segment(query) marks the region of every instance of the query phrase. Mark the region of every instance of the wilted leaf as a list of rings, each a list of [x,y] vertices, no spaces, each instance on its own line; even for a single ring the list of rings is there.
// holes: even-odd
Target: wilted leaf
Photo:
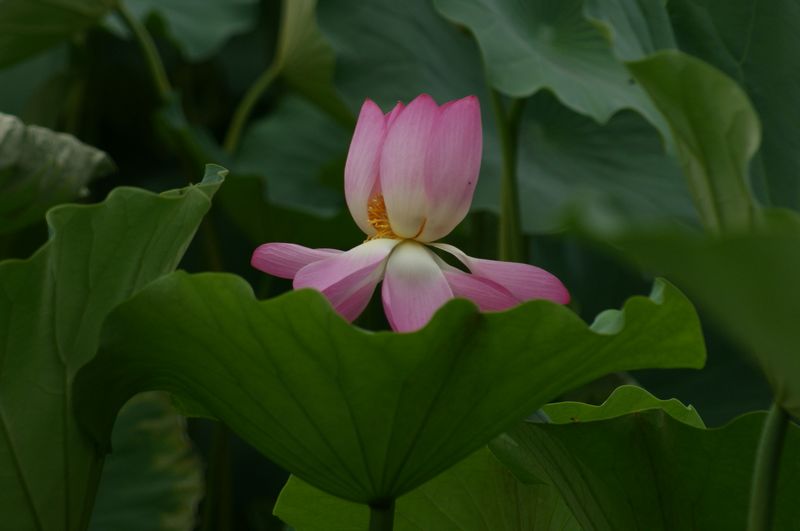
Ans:
[[[0,114],[0,234],[12,232],[41,219],[49,207],[73,200],[85,192],[85,187],[92,178],[106,174],[113,169],[113,163],[104,152],[82,143],[71,135],[54,132],[38,126],[27,126],[13,116]]]

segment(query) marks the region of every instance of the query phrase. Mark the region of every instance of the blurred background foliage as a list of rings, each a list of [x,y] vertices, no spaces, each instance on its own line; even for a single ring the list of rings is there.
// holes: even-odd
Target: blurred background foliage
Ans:
[[[507,96],[528,98],[520,113],[518,177],[528,260],[559,275],[573,295],[573,307],[587,322],[605,308],[619,307],[629,295],[647,293],[652,281],[605,247],[567,229],[576,212],[591,211],[596,220],[624,219],[629,225],[699,224],[665,122],[622,64],[658,50],[677,48],[717,66],[746,88],[765,125],[762,147],[751,163],[754,187],[762,203],[798,207],[797,180],[781,178],[799,165],[788,128],[797,126],[799,109],[781,105],[791,85],[780,82],[781,68],[774,68],[775,47],[799,38],[784,19],[745,13],[749,2],[670,1],[666,10],[640,6],[639,34],[609,31],[602,21],[630,2],[533,1],[526,12],[518,12],[511,1],[410,0],[402,3],[386,0],[246,0],[125,0],[123,10],[151,34],[170,86],[156,86],[132,27],[109,0],[69,0],[46,8],[44,2],[5,0],[0,5],[0,111],[21,119],[1,129],[3,142],[13,142],[12,135],[42,135],[33,125],[71,134],[86,144],[64,154],[75,164],[93,165],[91,182],[69,182],[36,210],[23,214],[2,208],[8,192],[0,198],[0,258],[26,257],[49,237],[42,215],[46,207],[69,200],[99,202],[115,187],[129,185],[160,191],[198,180],[202,163],[216,162],[232,170],[181,266],[191,271],[224,270],[246,277],[263,298],[289,290],[290,283],[252,271],[248,263],[254,246],[267,241],[288,241],[311,246],[348,248],[363,239],[344,206],[342,172],[355,117],[364,98],[372,98],[385,109],[427,91],[440,102],[476,93],[483,105],[485,152],[472,213],[448,240],[472,255],[493,258],[498,254],[497,215],[500,204],[500,149],[486,77]],[[709,363],[703,370],[646,371],[611,376],[563,397],[593,403],[602,402],[619,382],[637,381],[656,396],[677,398],[695,406],[708,426],[721,425],[739,414],[768,406],[771,394],[763,378],[736,345],[704,318]],[[287,475],[231,434],[202,419],[189,420],[189,433],[206,466],[207,492],[216,502],[200,508],[209,529],[265,530],[282,528],[271,510]],[[23,164],[43,189],[53,191],[44,154],[38,168],[11,160],[0,160],[0,180]],[[175,442],[166,452],[184,467],[193,467],[194,500],[200,497],[199,463]],[[374,303],[358,323],[369,328],[386,328],[379,305]],[[164,409],[163,399],[145,400],[127,410],[132,423],[145,411]],[[50,25],[46,38],[17,30],[32,21]],[[191,512],[176,506],[178,524],[163,529],[185,529]],[[101,489],[97,511],[116,502]],[[580,76],[564,76],[560,66],[569,65]],[[125,473],[112,463],[107,474]],[[167,422],[166,431],[181,427]]]

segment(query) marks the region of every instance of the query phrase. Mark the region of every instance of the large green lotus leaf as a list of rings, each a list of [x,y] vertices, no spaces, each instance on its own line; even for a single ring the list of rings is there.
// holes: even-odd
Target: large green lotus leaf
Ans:
[[[0,5],[0,68],[35,54],[69,38],[74,35],[91,27],[113,8],[115,0],[61,0],[57,1],[47,0],[1,0]]]
[[[281,100],[273,112],[249,126],[234,160],[234,168],[237,175],[256,175],[265,179],[267,194],[271,203],[303,212],[324,216],[332,217],[344,208],[343,179],[343,169],[350,133],[332,118],[307,101],[296,96],[289,96]]]
[[[399,100],[408,101],[419,94],[428,93],[441,102],[473,94],[479,95],[483,101],[485,121],[490,123],[491,110],[486,94],[478,51],[471,39],[437,14],[429,0],[412,0],[401,3],[388,0],[318,0],[317,17],[323,34],[334,51],[336,58],[335,80],[337,88],[350,108],[357,111],[366,97],[372,99],[388,111]]]
[[[132,188],[116,188],[101,204],[84,206],[65,205],[50,210],[47,217],[52,232],[51,239],[28,260],[10,260],[0,263],[0,472],[0,510],[5,528],[22,531],[75,531],[86,528],[90,514],[90,502],[98,481],[102,457],[80,431],[72,413],[71,392],[76,371],[95,354],[101,325],[108,312],[143,286],[175,268],[210,203],[210,198],[221,182],[222,168],[211,167],[202,184],[158,195]]]
[[[410,491],[462,459],[558,394],[608,372],[645,367],[700,367],[704,361],[704,347],[697,317],[689,301],[669,284],[659,281],[651,298],[633,297],[622,310],[604,315],[602,322],[590,328],[566,307],[538,300],[504,313],[481,314],[466,300],[453,301],[440,311],[426,328],[413,334],[375,333],[353,327],[340,318],[319,293],[305,289],[259,303],[246,282],[230,274],[174,274],[157,282],[118,308],[108,320],[99,356],[81,372],[77,401],[84,424],[104,448],[117,410],[132,394],[149,389],[168,390],[220,419],[269,458],[316,487],[343,498],[361,502],[379,502]]]
[[[658,52],[642,60],[628,63],[630,71],[650,95],[665,117],[676,140],[678,154],[701,218],[710,231],[746,229],[752,225],[756,214],[750,183],[748,167],[760,141],[760,126],[756,115],[745,93],[731,78],[705,63],[681,52],[671,50]]]
[[[526,422],[491,443],[490,448],[522,481],[535,483],[545,481],[556,487],[582,527],[587,530],[634,530],[745,529],[747,504],[754,456],[765,414],[753,413],[740,417],[721,429],[704,429],[695,411],[672,402],[659,401],[640,389],[627,387],[617,390],[607,403],[599,407],[573,403],[547,405],[545,410],[552,424]],[[800,509],[796,502],[797,482],[800,477],[800,429],[790,426],[778,486],[776,529],[791,529],[800,517]]]
[[[800,331],[797,325],[797,302],[800,298],[800,219],[791,212],[770,212],[759,229],[747,234],[713,237],[676,232],[619,235],[612,237],[613,241],[642,266],[666,274],[684,288],[735,338],[741,342],[755,355],[767,377],[778,400],[795,415],[800,415],[800,357],[795,349],[800,342]]]
[[[423,92],[432,94],[440,103],[474,93],[481,100],[484,132],[484,149],[480,178],[473,202],[473,209],[499,211],[500,148],[478,48],[469,36],[438,16],[427,0],[415,0],[399,3],[388,0],[321,0],[318,9],[320,26],[336,53],[336,86],[353,111],[357,111],[365,98],[372,98],[387,111],[399,100],[408,101]],[[633,216],[638,224],[643,213],[650,218],[685,218],[691,207],[685,196],[685,184],[674,177],[676,163],[664,154],[654,130],[631,112],[614,118],[605,127],[566,109],[546,93],[535,97],[534,112],[526,111],[520,139],[522,156],[518,168],[523,229],[527,233],[547,232],[559,227],[563,209],[597,199]],[[635,152],[624,146],[637,145]]]
[[[228,39],[238,34],[246,32],[254,26],[258,18],[258,0],[206,0],[199,2],[188,0],[121,0],[135,17],[144,20],[152,16],[161,17],[171,35],[190,60],[200,61],[208,59],[220,49]],[[129,36],[129,30],[114,19],[109,19],[108,27],[118,35]]]
[[[12,232],[41,219],[48,208],[57,204],[73,200],[81,195],[90,180],[113,169],[113,163],[104,152],[84,144],[71,135],[54,132],[38,126],[27,126],[13,116],[0,114],[0,234]]]
[[[800,110],[800,57],[790,51],[800,47],[800,6],[794,0],[776,0],[769,2],[754,2],[750,0],[733,0],[720,3],[707,0],[670,0],[667,5],[678,43],[681,49],[716,66],[738,82],[751,99],[763,125],[763,138],[760,151],[752,168],[753,173],[766,180],[766,199],[772,204],[800,209],[800,181],[797,177],[800,173]]]
[[[433,0],[437,9],[450,19],[469,28],[474,34],[482,50],[489,80],[498,90],[515,97],[527,97],[547,87],[566,105],[603,123],[619,110],[628,108],[637,110],[659,129],[666,130],[663,118],[640,87],[632,83],[623,63],[617,60],[603,34],[584,17],[582,0],[562,0],[556,3],[545,0],[532,0],[525,2],[513,0]]]
[[[400,531],[426,530],[447,531],[549,531],[556,529],[564,531],[579,531],[580,528],[556,489],[545,483],[529,485],[520,482],[485,447],[435,478],[400,498],[396,505],[395,530]],[[276,501],[274,514],[299,531],[362,531],[368,527],[369,513],[367,507],[335,497],[309,485],[292,475]]]
[[[153,392],[135,397],[122,409],[112,435],[114,452],[106,458],[89,528],[90,531],[190,531],[194,529],[196,509],[203,492],[202,469],[198,456],[194,452],[185,433],[185,421],[175,411],[167,397]]]
[[[606,210],[632,224],[657,224],[665,219],[680,220],[689,224],[697,224],[697,215],[677,161],[665,153],[657,132],[639,115],[631,111],[622,111],[602,125],[559,104],[551,94],[540,93],[529,100],[524,112],[519,141],[524,148],[519,151],[519,192],[522,203],[522,223],[530,231],[555,230],[561,228],[565,212],[587,209]]]

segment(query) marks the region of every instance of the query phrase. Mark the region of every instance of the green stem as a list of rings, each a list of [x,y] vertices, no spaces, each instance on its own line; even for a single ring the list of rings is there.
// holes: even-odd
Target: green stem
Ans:
[[[517,150],[519,123],[524,100],[515,99],[507,113],[500,95],[496,90],[492,90],[492,105],[500,139],[502,156],[501,207],[499,230],[499,258],[506,261],[525,262],[527,254],[521,229],[517,176]]]
[[[202,531],[230,531],[232,522],[232,489],[230,439],[229,429],[223,423],[217,423],[214,427],[213,437],[206,477],[206,492],[203,509]]]
[[[395,508],[395,500],[393,499],[387,504],[380,504],[370,505],[370,516],[369,531],[393,531]]]
[[[789,416],[777,402],[772,405],[763,426],[756,456],[754,473],[752,478],[747,531],[770,531],[772,527],[772,518],[780,466],[779,468],[785,437],[789,422]]]
[[[232,154],[236,151],[241,137],[242,131],[253,109],[263,94],[271,85],[276,78],[280,70],[279,66],[274,63],[262,73],[248,90],[235,111],[224,141],[223,147],[228,154]]]
[[[172,92],[172,88],[169,81],[162,61],[152,38],[144,26],[127,8],[123,2],[119,2],[115,10],[132,33],[144,56],[150,75],[159,98],[164,103],[168,102]]]

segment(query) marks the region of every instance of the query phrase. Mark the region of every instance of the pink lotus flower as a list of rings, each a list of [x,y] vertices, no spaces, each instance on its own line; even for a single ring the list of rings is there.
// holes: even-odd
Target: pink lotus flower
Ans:
[[[407,106],[400,103],[387,115],[370,99],[363,104],[351,143],[345,168],[345,189],[347,205],[355,221],[368,237],[364,243],[346,252],[330,249],[311,249],[288,243],[267,243],[255,249],[251,262],[254,267],[275,276],[292,279],[294,288],[314,288],[322,292],[341,315],[352,322],[365,309],[378,283],[382,281],[382,301],[389,323],[395,331],[411,331],[423,327],[443,304],[454,297],[470,298],[483,312],[504,310],[530,299],[546,299],[567,304],[570,294],[553,274],[531,265],[472,258],[453,246],[434,242],[450,233],[468,212],[478,177],[482,147],[480,108],[477,98],[472,96],[438,106],[429,95],[420,95]],[[447,264],[430,247],[452,254],[468,269],[469,273]]]

